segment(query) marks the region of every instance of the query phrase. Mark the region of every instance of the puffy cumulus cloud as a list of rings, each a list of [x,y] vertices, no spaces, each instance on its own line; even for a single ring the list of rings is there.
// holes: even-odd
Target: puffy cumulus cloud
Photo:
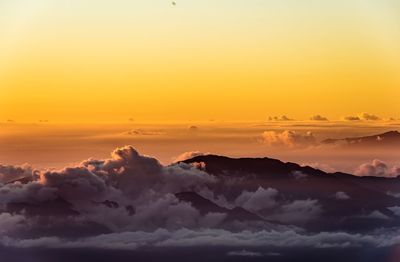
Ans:
[[[265,131],[262,135],[262,142],[267,145],[272,146],[295,148],[307,147],[309,146],[316,145],[316,138],[312,132],[302,133],[298,133],[300,132],[286,130],[282,132],[270,131]]]
[[[218,225],[225,218],[225,214],[207,214],[203,216],[189,203],[180,201],[174,194],[187,191],[194,192],[200,191],[215,183],[217,179],[195,166],[183,163],[174,164],[169,166],[162,166],[156,159],[141,155],[131,146],[115,149],[111,154],[111,158],[102,160],[91,159],[84,161],[79,166],[69,167],[56,171],[42,171],[26,183],[16,182],[0,185],[0,207],[6,210],[9,204],[36,205],[60,198],[70,204],[72,209],[79,212],[78,219],[96,223],[105,227],[112,231],[145,229],[150,230],[160,227],[171,229],[175,229],[183,227],[193,227]]]
[[[30,182],[26,184],[22,184],[18,182],[1,186],[0,187],[0,204],[19,203],[35,203],[42,202],[56,198],[57,189],[52,187],[48,187],[36,181]]]
[[[58,172],[54,171],[45,172],[40,175],[40,180],[41,184],[45,185],[50,188],[57,188],[57,193],[65,199],[74,203],[82,201],[84,202],[99,201],[106,197],[107,191],[107,187],[104,180],[90,171],[85,167],[74,167],[72,168],[66,168]]]
[[[376,121],[381,120],[381,118],[375,115],[367,113],[361,113],[360,116],[360,118],[366,121]]]
[[[292,119],[289,117],[285,115],[281,115],[283,116],[278,117],[280,116],[276,116],[270,117],[267,119],[270,121],[294,121],[296,120]]]
[[[362,113],[356,116],[355,115],[347,116],[343,117],[343,120],[348,121],[377,121],[381,120],[381,118],[375,115],[367,113]]]
[[[29,178],[34,176],[38,174],[38,171],[34,170],[28,165],[19,166],[1,165],[0,163],[0,183],[5,183],[12,182],[12,181],[27,177]]]
[[[176,157],[173,162],[175,162],[173,163],[179,162],[190,159],[195,157],[200,156],[206,155],[205,153],[198,151],[187,151],[189,152],[185,152]]]
[[[148,188],[150,188],[161,180],[162,166],[157,159],[141,155],[131,146],[127,146],[114,150],[112,153],[112,158],[105,160],[102,164],[95,163],[97,168],[97,172],[100,176],[104,173],[111,177],[115,186],[125,193],[132,196],[136,196]],[[86,165],[90,165],[90,163],[86,163]]]
[[[365,176],[384,177],[395,177],[400,176],[400,166],[395,166],[391,168],[384,162],[377,159],[375,159],[370,163],[366,163],[359,166],[355,171],[355,175],[360,176]]]
[[[121,175],[129,173],[129,175],[134,176],[139,174],[143,174],[149,176],[153,176],[159,173],[162,167],[162,166],[157,159],[139,154],[132,146],[124,146],[126,147],[119,148],[115,150],[111,153],[112,158],[104,161],[103,169],[109,171],[114,171],[115,174]]]
[[[361,118],[357,116],[346,116],[342,118],[344,119],[342,120],[349,121],[361,121]]]
[[[346,193],[341,191],[335,193],[335,198],[338,200],[348,200],[352,198]]]
[[[235,201],[235,204],[244,208],[250,211],[259,211],[265,209],[273,208],[277,203],[275,199],[279,193],[278,190],[272,188],[264,189],[263,187],[259,187],[255,192],[252,192],[244,191],[239,195]]]
[[[169,192],[178,193],[184,191],[193,191],[198,192],[207,187],[207,185],[211,185],[217,182],[217,179],[213,176],[204,171],[199,169],[197,165],[191,165],[183,163],[179,163],[174,165],[168,166],[163,169],[163,182],[164,190]]]
[[[319,115],[313,115],[315,116],[311,116],[310,119],[312,121],[329,121],[329,119],[323,116]]]

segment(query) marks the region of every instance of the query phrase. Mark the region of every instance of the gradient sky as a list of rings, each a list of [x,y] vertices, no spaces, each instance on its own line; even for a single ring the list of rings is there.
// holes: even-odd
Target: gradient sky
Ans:
[[[398,117],[400,112],[398,100],[400,96],[400,2],[396,0],[337,0],[333,1],[261,0],[178,0],[175,8],[169,0],[135,1],[122,0],[116,1],[14,0],[0,2],[0,120],[13,119],[17,121],[36,121],[40,119],[81,122],[126,120],[131,117],[141,121],[234,120],[264,120],[270,115],[286,114],[296,118],[307,118],[312,114],[322,114],[334,119],[357,112],[369,112],[385,117]]]

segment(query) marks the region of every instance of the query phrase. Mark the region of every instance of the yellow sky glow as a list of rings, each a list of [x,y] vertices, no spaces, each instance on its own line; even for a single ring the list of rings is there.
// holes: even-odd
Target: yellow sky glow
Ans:
[[[181,0],[175,8],[169,1],[105,1],[83,1],[17,0],[0,2],[0,120],[34,121],[38,120],[91,122],[96,121],[126,120],[131,117],[141,121],[179,121],[215,119],[236,121],[265,119],[270,115],[289,115],[297,119],[305,119],[314,114],[320,114],[333,118],[360,112],[369,112],[385,117],[399,117],[400,73],[400,4],[396,1],[385,0],[347,1],[309,1],[300,4],[294,0],[276,1],[207,1]]]

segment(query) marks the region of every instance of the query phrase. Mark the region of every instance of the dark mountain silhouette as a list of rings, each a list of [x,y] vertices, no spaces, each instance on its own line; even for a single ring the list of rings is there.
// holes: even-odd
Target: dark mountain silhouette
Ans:
[[[344,173],[328,173],[306,166],[304,167],[294,163],[285,163],[276,159],[264,158],[241,158],[237,159],[213,155],[199,156],[183,161],[188,164],[199,162],[205,163],[205,171],[226,181],[230,179],[240,179],[240,182],[223,189],[228,199],[233,200],[244,190],[255,192],[259,186],[276,189],[285,196],[285,199],[277,199],[283,203],[297,200],[316,199],[323,209],[322,219],[303,225],[311,230],[348,230],[360,231],[369,230],[377,226],[389,226],[400,225],[400,222],[388,207],[398,206],[399,200],[388,192],[400,193],[400,178],[359,177]],[[385,215],[388,219],[382,219],[369,217],[373,212]],[[337,199],[336,194],[343,191],[349,198],[345,200]]]
[[[340,144],[350,146],[356,146],[360,147],[365,146],[376,146],[395,147],[400,146],[400,132],[396,131],[390,131],[380,134],[374,135],[361,137],[357,137],[338,139],[327,139],[323,141],[322,140],[322,144],[332,145],[336,144]]]

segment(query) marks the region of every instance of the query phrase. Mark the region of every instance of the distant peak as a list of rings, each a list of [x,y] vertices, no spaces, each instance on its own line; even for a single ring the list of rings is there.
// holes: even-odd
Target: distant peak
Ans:
[[[399,136],[400,134],[400,132],[396,130],[391,130],[393,131],[389,131],[382,134],[381,136]]]

